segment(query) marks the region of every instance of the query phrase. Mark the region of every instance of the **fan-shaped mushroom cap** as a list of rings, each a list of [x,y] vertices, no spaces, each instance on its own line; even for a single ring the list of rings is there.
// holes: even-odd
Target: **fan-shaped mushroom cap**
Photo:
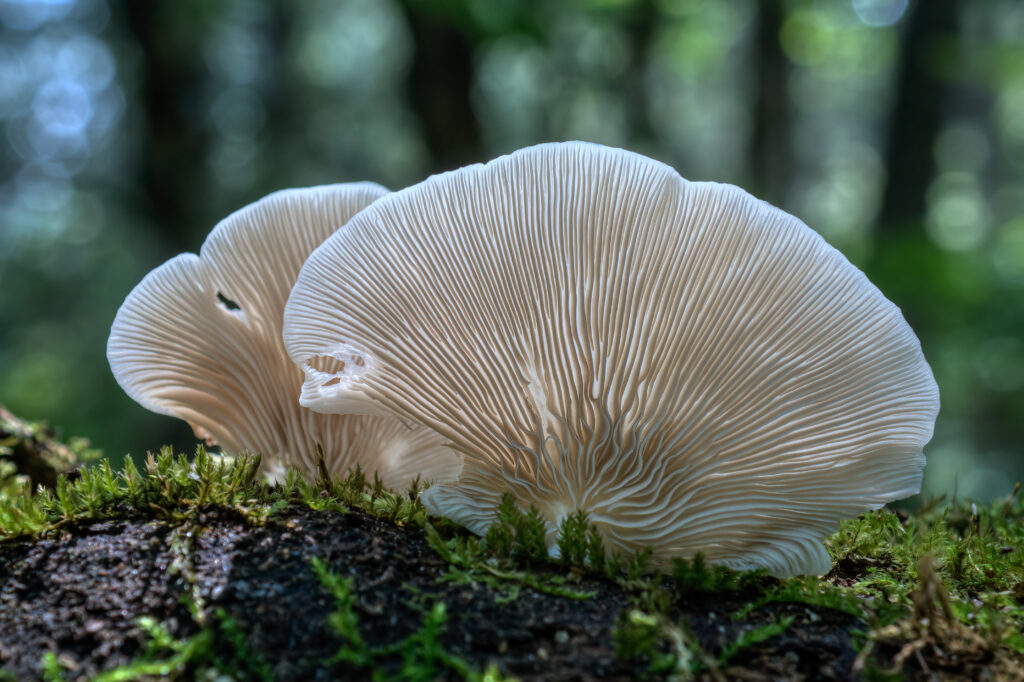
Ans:
[[[268,471],[280,461],[314,474],[317,463],[316,443],[322,444],[330,473],[339,475],[356,463],[369,472],[377,471],[389,487],[404,487],[420,473],[424,480],[450,480],[458,474],[458,459],[429,429],[409,427],[393,417],[326,416],[303,408],[297,403],[303,374],[290,360],[280,338],[285,302],[303,261],[316,247],[358,211],[388,191],[370,182],[280,191],[234,213],[216,226],[203,245],[200,254],[181,254],[149,273],[124,301],[112,325],[106,353],[116,380],[133,399],[152,411],[188,420],[197,436],[220,445],[227,453],[256,452],[263,454]]]
[[[764,567],[779,575],[826,572],[831,562],[822,542],[840,520],[918,491],[938,404],[937,389],[917,339],[898,310],[855,267],[802,222],[733,186],[685,181],[672,168],[633,153],[581,142],[531,147],[488,163],[440,175],[375,202],[314,252],[300,274],[285,311],[285,343],[293,359],[307,370],[302,402],[316,410],[348,409],[362,401],[438,431],[462,454],[464,469],[456,482],[431,488],[423,497],[429,508],[481,533],[493,521],[502,492],[511,491],[522,506],[536,505],[548,523],[550,542],[561,519],[578,508],[587,511],[610,549],[629,552],[652,545],[655,560],[701,552],[710,560],[735,567]],[[323,357],[337,357],[346,367],[332,375],[309,367]]]

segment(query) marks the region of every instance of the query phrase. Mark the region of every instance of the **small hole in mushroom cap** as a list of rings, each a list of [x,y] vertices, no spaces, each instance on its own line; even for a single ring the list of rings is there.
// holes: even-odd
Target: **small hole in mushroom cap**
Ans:
[[[241,311],[241,307],[234,301],[228,298],[222,293],[219,290],[216,295],[218,303],[221,307],[229,312]]]
[[[346,366],[345,362],[330,355],[320,355],[310,358],[309,365],[314,370],[328,374],[336,374],[344,372]],[[355,363],[358,365],[362,364],[361,359]]]
[[[327,394],[333,395],[355,381],[369,370],[373,363],[373,358],[349,346],[340,345],[331,349],[326,349],[319,354],[311,357],[303,364],[308,389],[318,395],[323,390]]]

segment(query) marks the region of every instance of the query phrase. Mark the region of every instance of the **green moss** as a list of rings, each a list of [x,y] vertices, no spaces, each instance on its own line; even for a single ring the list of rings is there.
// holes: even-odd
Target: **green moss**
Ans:
[[[259,476],[260,460],[257,456],[224,457],[209,454],[201,445],[191,458],[163,448],[158,455],[148,454],[145,472],[140,472],[129,458],[120,471],[115,472],[105,460],[92,467],[83,469],[75,480],[59,477],[54,491],[40,490],[31,495],[18,494],[0,496],[0,540],[49,533],[71,524],[142,513],[182,521],[203,507],[216,506],[232,509],[256,524],[291,504],[303,504],[313,509],[345,511],[350,508],[358,508],[400,525],[424,523],[427,514],[418,499],[418,484],[404,496],[385,490],[379,479],[369,481],[359,469],[342,479],[320,478],[311,483],[294,471],[289,471],[282,485],[270,486]]]
[[[218,505],[249,513],[252,507],[269,501],[269,492],[257,480],[260,459],[245,457],[234,460],[211,456],[200,446],[193,459],[174,454],[167,447],[158,454],[149,456],[145,473],[139,472],[129,458],[120,472],[114,472],[106,460],[90,468],[83,469],[76,480],[59,477],[54,491],[42,489],[31,496],[6,497],[0,501],[0,539],[49,533],[69,524],[122,516],[143,511],[169,518],[181,519],[193,511],[207,505]]]
[[[440,642],[447,622],[446,605],[442,602],[435,602],[427,609],[420,629],[397,643],[381,647],[372,647],[367,644],[360,631],[359,618],[355,610],[356,597],[353,593],[352,579],[345,579],[330,571],[322,561],[314,558],[313,567],[323,587],[334,598],[336,609],[329,618],[330,625],[343,641],[342,646],[328,663],[345,663],[348,669],[368,671],[374,681],[393,680],[407,682],[430,682],[440,678],[447,670],[456,674],[462,679],[474,682],[497,682],[504,679],[494,666],[483,672],[476,671],[464,660],[447,652]]]
[[[532,563],[544,563],[548,557],[546,542],[546,528],[539,511],[533,506],[524,512],[518,507],[512,495],[506,492],[497,510],[497,520],[488,530],[485,536],[487,546],[496,556],[524,563],[528,566]]]
[[[90,682],[126,682],[142,679],[204,679],[227,675],[229,679],[269,682],[274,678],[269,664],[246,646],[244,635],[237,623],[221,609],[215,609],[213,622],[191,637],[180,639],[175,638],[164,625],[148,617],[139,618],[138,623],[146,638],[145,648],[142,654],[129,664],[106,671],[92,678]],[[63,666],[54,652],[47,652],[41,663],[41,675],[46,682],[62,682],[65,678]],[[194,606],[191,610],[194,616],[198,613]]]
[[[600,534],[596,526],[590,524],[586,512],[579,510],[566,517],[561,525],[557,544],[559,549],[561,563],[572,566],[585,567],[597,573],[604,573],[606,566],[606,551]]]
[[[42,658],[40,666],[41,677],[44,682],[63,682],[64,678],[64,670],[57,656],[54,652],[47,652]]]
[[[748,629],[742,630],[739,636],[722,648],[716,660],[719,666],[724,666],[737,654],[741,651],[752,646],[770,639],[782,633],[792,624],[794,617],[788,616],[779,620],[767,623]]]
[[[756,610],[767,604],[781,602],[795,602],[846,613],[862,620],[867,620],[869,612],[866,608],[867,604],[852,591],[829,584],[811,576],[786,580],[765,590],[763,594],[736,612],[733,616],[735,620],[743,620]]]
[[[691,560],[676,558],[672,562],[669,574],[674,590],[681,595],[696,593],[712,593],[738,591],[760,588],[766,583],[766,573],[759,571],[740,572],[721,566],[707,564],[702,555],[698,554]]]
[[[648,678],[661,676],[676,670],[680,667],[680,659],[684,660],[683,666],[689,671],[690,661],[689,650],[681,657],[667,645],[666,641],[669,629],[673,627],[663,616],[646,613],[639,609],[629,609],[620,614],[612,633],[616,659],[621,662],[640,665],[641,677]]]
[[[517,568],[512,559],[513,551],[503,538],[497,550],[492,549],[488,541],[493,536],[488,533],[488,540],[483,540],[460,533],[454,533],[446,540],[433,525],[427,524],[425,528],[426,538],[429,544],[449,565],[448,571],[441,577],[440,581],[461,584],[482,583],[496,590],[496,601],[504,602],[516,599],[524,586],[547,594],[572,599],[586,599],[593,596],[592,592],[574,589],[565,585],[567,579],[563,576],[529,570],[529,566]],[[529,560],[536,566],[539,556]]]

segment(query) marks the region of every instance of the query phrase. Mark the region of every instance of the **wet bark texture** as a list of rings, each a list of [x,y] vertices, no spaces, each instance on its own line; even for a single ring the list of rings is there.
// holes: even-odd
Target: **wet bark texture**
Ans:
[[[491,664],[521,680],[631,680],[640,675],[647,662],[623,662],[616,660],[613,633],[617,619],[630,607],[629,595],[611,581],[584,578],[570,587],[595,593],[584,600],[556,597],[524,586],[517,594],[481,585],[438,582],[449,566],[429,548],[420,529],[399,527],[354,510],[346,514],[289,508],[259,527],[232,511],[210,508],[187,528],[174,521],[135,517],[65,528],[52,538],[0,543],[0,668],[18,679],[41,679],[40,661],[48,650],[56,653],[68,680],[84,679],[136,659],[146,644],[137,619],[146,615],[164,623],[171,634],[182,639],[200,628],[182,601],[188,595],[208,614],[220,608],[241,626],[248,649],[267,661],[276,680],[369,679],[369,674],[344,663],[327,663],[343,643],[327,622],[336,605],[311,568],[312,557],[320,557],[336,574],[352,579],[361,633],[371,647],[398,642],[422,627],[425,607],[443,599],[449,619],[441,638],[444,649],[481,671]],[[846,614],[795,604],[771,604],[736,622],[729,616],[750,600],[750,594],[702,595],[676,604],[671,617],[687,625],[704,649],[715,652],[745,629],[790,615],[795,619],[786,632],[739,652],[720,673],[729,679],[855,679],[852,630],[859,624]]]

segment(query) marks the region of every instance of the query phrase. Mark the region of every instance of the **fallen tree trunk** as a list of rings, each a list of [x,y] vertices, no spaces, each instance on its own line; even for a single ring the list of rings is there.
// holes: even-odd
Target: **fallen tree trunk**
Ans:
[[[401,655],[377,657],[376,666],[358,666],[349,661],[329,662],[347,643],[328,622],[339,607],[310,564],[316,556],[341,578],[351,579],[352,613],[358,618],[358,631],[368,648],[377,649],[408,640],[421,631],[433,604],[444,604],[445,619],[436,639],[445,652],[480,673],[491,667],[522,680],[635,679],[649,661],[617,661],[614,632],[621,615],[629,609],[630,594],[608,579],[586,578],[564,585],[585,598],[558,596],[513,581],[500,586],[442,581],[450,565],[430,549],[419,528],[401,528],[356,510],[343,513],[295,507],[255,526],[234,511],[212,508],[199,513],[194,524],[143,518],[90,522],[67,529],[55,537],[7,544],[0,551],[0,662],[19,679],[39,678],[45,653],[52,652],[68,679],[87,678],[137,660],[151,638],[139,623],[140,616],[157,620],[171,637],[182,641],[231,621],[243,635],[244,649],[219,632],[212,641],[220,656],[249,676],[266,669],[274,680],[368,679],[374,669],[398,676]],[[857,620],[844,613],[797,604],[778,605],[736,623],[729,616],[749,601],[749,595],[721,595],[680,604],[674,616],[687,620],[693,634],[710,652],[754,626],[783,615],[795,618],[786,631],[739,653],[722,672],[729,677],[850,679],[856,653],[850,633]],[[185,675],[189,664],[216,666],[198,659],[169,672]],[[459,670],[438,664],[435,670],[457,679]]]
[[[257,460],[224,461],[199,451],[194,460],[165,452],[149,461],[147,474],[129,467],[116,475],[105,463],[83,471],[75,482],[59,479],[54,493],[0,497],[0,679],[88,680],[175,679],[294,680],[328,679],[393,680],[862,679],[883,676],[928,679],[1021,679],[1023,592],[1019,557],[1023,508],[1012,499],[988,510],[955,507],[916,519],[880,510],[848,523],[830,542],[838,561],[826,578],[780,580],[705,565],[699,560],[677,561],[667,575],[650,572],[642,555],[615,563],[577,547],[572,561],[554,561],[519,540],[533,533],[524,513],[493,537],[481,540],[440,519],[428,519],[415,494],[393,495],[356,472],[346,480],[309,483],[294,475],[276,488],[259,481]]]

